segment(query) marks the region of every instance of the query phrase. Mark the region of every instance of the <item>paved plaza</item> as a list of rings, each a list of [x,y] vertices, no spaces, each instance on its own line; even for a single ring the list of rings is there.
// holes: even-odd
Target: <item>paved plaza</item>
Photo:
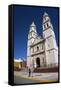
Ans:
[[[58,72],[50,73],[33,73],[35,72],[31,73],[31,74],[30,78],[29,75],[28,71],[24,70],[21,71],[14,71],[14,82],[18,83],[18,84],[23,82],[24,83],[28,83],[26,82],[31,83],[36,83],[40,82],[38,83],[43,82],[57,82],[58,80]]]

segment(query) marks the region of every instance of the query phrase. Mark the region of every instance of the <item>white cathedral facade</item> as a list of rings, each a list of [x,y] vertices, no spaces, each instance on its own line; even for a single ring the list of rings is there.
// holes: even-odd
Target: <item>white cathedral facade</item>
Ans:
[[[27,66],[28,68],[32,68],[47,67],[51,67],[58,66],[58,47],[56,41],[55,35],[52,23],[51,22],[50,18],[47,13],[44,13],[43,18],[42,26],[43,30],[42,28],[43,32],[43,37],[39,36],[38,36],[35,23],[33,21],[31,25],[30,24],[30,29],[28,35],[27,50]]]

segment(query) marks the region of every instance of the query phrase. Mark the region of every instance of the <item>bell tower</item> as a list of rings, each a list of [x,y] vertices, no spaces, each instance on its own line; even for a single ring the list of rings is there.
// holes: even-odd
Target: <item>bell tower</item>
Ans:
[[[31,64],[31,60],[30,56],[31,52],[30,46],[34,43],[34,41],[37,36],[36,26],[34,22],[32,22],[31,26],[30,24],[30,29],[28,34],[28,38],[27,47],[27,66],[30,67],[31,67],[30,64]]]
[[[50,18],[47,13],[44,13],[43,18],[43,25],[42,23],[43,31],[43,36],[45,40],[45,48],[46,62],[47,66],[54,66],[58,65],[58,49],[55,36],[52,24]]]
[[[32,24],[30,26],[30,30],[28,36],[28,45],[32,45],[32,44],[37,36],[36,27],[35,23],[33,21]]]

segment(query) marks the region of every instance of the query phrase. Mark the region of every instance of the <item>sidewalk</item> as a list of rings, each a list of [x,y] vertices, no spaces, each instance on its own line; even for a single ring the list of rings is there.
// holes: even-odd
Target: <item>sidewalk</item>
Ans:
[[[28,79],[36,80],[42,82],[52,82],[56,81],[54,82],[58,81],[58,73],[57,72],[55,73],[32,73],[30,78],[28,75],[28,72],[23,72],[19,71],[21,72],[14,71],[14,75],[20,77]]]

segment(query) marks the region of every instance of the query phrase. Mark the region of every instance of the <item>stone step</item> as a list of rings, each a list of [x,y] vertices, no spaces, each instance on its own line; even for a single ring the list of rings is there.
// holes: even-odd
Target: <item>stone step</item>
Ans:
[[[38,68],[34,69],[34,72],[40,73],[44,73],[53,72],[58,72],[58,67],[52,67],[48,68],[47,66],[47,68],[43,67],[44,68]]]

